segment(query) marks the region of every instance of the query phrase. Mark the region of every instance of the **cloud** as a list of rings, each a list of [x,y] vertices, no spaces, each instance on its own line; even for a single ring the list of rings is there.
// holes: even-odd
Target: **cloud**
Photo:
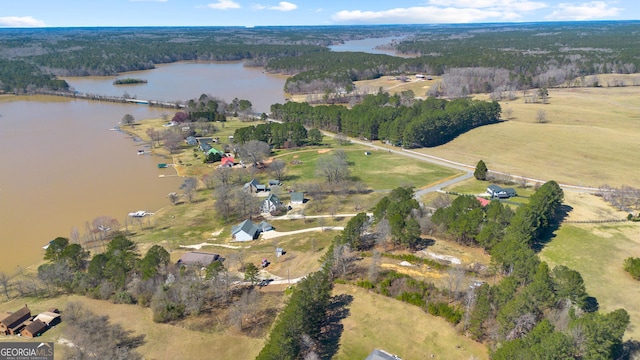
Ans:
[[[336,22],[345,23],[387,23],[402,24],[425,23],[469,23],[493,19],[498,19],[503,20],[506,15],[513,17],[513,13],[506,13],[502,11],[486,9],[464,8],[443,8],[432,6],[420,7],[398,8],[381,11],[362,11],[358,10],[350,11],[340,11],[332,15],[332,20]]]
[[[282,11],[291,11],[297,9],[298,6],[295,4],[289,2],[283,1],[282,1],[276,6],[269,7],[269,9],[273,10]]]
[[[428,4],[443,7],[467,8],[484,9],[488,9],[492,10],[510,12],[510,11],[525,12],[537,10],[548,7],[545,3],[535,1],[519,0],[429,0]]]
[[[21,17],[10,16],[8,17],[0,17],[0,27],[45,27],[46,25],[44,21],[35,19],[31,16]]]
[[[216,3],[211,3],[206,5],[206,7],[213,9],[219,10],[236,9],[241,8],[240,4],[237,3],[231,0],[218,0],[218,2]]]
[[[252,9],[257,10],[262,10],[266,9],[280,11],[286,12],[287,11],[291,11],[297,9],[298,7],[297,5],[289,2],[283,1],[278,4],[279,5],[269,6],[258,4],[256,4],[252,5]]]
[[[577,4],[564,3],[558,4],[557,9],[544,18],[552,20],[587,20],[609,18],[617,16],[622,9],[611,7],[604,1],[593,1],[585,3]]]

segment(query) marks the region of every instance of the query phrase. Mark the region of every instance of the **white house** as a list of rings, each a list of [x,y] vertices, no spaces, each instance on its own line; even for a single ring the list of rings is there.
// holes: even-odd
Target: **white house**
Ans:
[[[269,195],[262,203],[260,209],[262,213],[271,213],[271,212],[276,210],[278,207],[282,205],[282,203],[279,198],[275,195],[273,194],[269,194]]]
[[[257,238],[259,234],[259,230],[258,225],[247,219],[239,224],[232,227],[232,236],[235,241],[251,241]]]

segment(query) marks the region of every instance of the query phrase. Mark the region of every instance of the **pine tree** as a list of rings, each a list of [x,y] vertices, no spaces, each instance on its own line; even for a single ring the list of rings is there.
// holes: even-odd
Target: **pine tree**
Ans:
[[[480,160],[477,164],[477,165],[474,172],[474,177],[478,180],[482,180],[482,181],[486,180],[487,176],[487,172],[488,170],[483,160]]]

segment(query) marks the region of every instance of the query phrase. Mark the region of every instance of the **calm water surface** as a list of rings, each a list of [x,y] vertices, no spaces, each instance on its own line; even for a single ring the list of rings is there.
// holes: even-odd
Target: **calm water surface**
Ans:
[[[344,44],[329,46],[331,51],[340,52],[362,52],[374,54],[384,54],[388,55],[397,56],[394,50],[386,50],[376,49],[377,46],[388,44],[394,40],[398,40],[404,37],[395,37],[373,38],[359,40],[355,40],[345,41]]]
[[[64,78],[76,91],[101,95],[122,96],[125,92],[131,96],[135,96],[139,99],[172,101],[179,100],[185,101],[193,98],[197,98],[202,94],[210,94],[229,102],[235,98],[251,100],[255,112],[269,112],[271,104],[285,102],[284,84],[286,79],[284,76],[264,74],[261,68],[245,68],[241,62],[223,63],[211,63],[181,62],[170,64],[158,65],[156,69],[150,70],[124,73],[117,77],[76,77]],[[147,84],[123,85],[112,85],[115,78],[137,78],[147,80]]]
[[[93,102],[88,101],[40,97],[0,102],[0,271],[13,272],[17,266],[26,267],[42,259],[44,244],[58,236],[69,237],[73,227],[84,233],[86,222],[103,215],[112,216],[123,224],[128,212],[140,210],[154,211],[169,204],[167,194],[178,189],[183,180],[177,177],[159,178],[160,174],[175,175],[174,169],[157,169],[156,163],[167,161],[158,157],[137,154],[137,149],[144,149],[144,144],[135,142],[123,133],[109,130],[128,112],[138,119],[160,116],[160,110],[142,106]]]
[[[145,146],[122,133],[110,130],[128,113],[138,120],[157,117],[168,110],[139,105],[117,104],[49,97],[3,97],[0,101],[0,271],[12,273],[17,266],[27,267],[41,260],[44,252],[42,246],[57,236],[69,237],[73,227],[85,234],[85,224],[100,216],[111,216],[124,223],[128,212],[140,210],[153,211],[169,204],[167,194],[178,189],[182,181],[179,177],[158,177],[176,174],[172,168],[158,170],[156,164],[168,160],[148,155],[137,155],[137,150]],[[241,63],[194,63],[185,62],[157,66],[157,69],[121,74],[119,78],[130,77],[146,79],[148,84],[117,86],[112,84],[115,77],[65,78],[79,92],[107,95],[122,96],[125,92],[140,99],[169,101],[196,98],[205,93],[231,101],[234,97],[251,100],[256,112],[268,112],[271,104],[285,102],[283,88],[286,77],[264,74],[261,69],[243,67]]]

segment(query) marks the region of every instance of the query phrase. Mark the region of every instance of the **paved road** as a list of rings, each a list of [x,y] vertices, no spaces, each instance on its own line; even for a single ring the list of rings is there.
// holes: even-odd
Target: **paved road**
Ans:
[[[429,192],[438,190],[443,187],[451,185],[470,178],[473,174],[475,167],[470,165],[456,162],[446,159],[401,148],[391,148],[374,144],[370,142],[349,138],[349,141],[376,149],[386,151],[439,165],[466,172],[458,178],[447,181],[447,185],[441,184],[424,189],[420,191],[420,195],[416,194],[417,199]],[[598,188],[588,187],[566,184],[559,184],[559,186],[565,190],[574,192],[593,193],[600,191]],[[530,183],[545,183],[545,180],[531,178],[494,171],[489,172],[500,175],[508,175],[515,179],[523,179]],[[333,133],[322,131],[323,135],[330,137],[336,137]],[[267,121],[282,123],[282,121],[271,119]]]

